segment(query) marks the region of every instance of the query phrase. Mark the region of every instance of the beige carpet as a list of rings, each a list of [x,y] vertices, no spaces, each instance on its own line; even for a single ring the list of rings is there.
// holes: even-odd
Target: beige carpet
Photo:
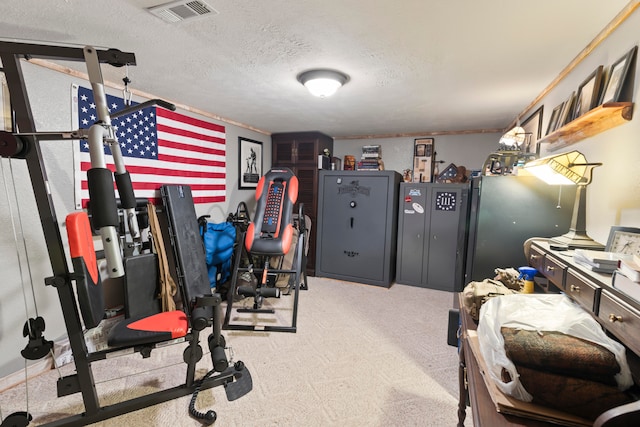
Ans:
[[[222,387],[201,391],[197,404],[200,410],[214,409],[219,414],[215,426],[453,426],[457,424],[458,366],[457,349],[446,345],[448,311],[452,304],[452,293],[395,284],[389,289],[322,278],[309,278],[309,290],[300,292],[298,333],[223,331],[236,359],[244,361],[252,374],[254,387],[248,395],[229,403]],[[184,381],[184,365],[181,361],[185,344],[154,351],[149,359],[131,355],[93,363],[93,369],[102,405],[112,403]],[[37,425],[83,411],[80,394],[56,399],[55,387],[58,371],[52,370],[29,381],[29,410],[35,418],[31,425]],[[185,397],[95,424],[99,426],[197,426],[201,423],[189,418],[187,408],[190,397]],[[24,383],[0,394],[0,407],[4,417],[13,412],[25,410],[25,387]],[[198,379],[212,367],[210,357],[205,353],[197,372]],[[73,363],[59,368],[64,376],[73,373]],[[289,305],[293,297],[283,297],[278,304]],[[472,425],[469,409],[466,426]],[[278,314],[288,314],[284,307]]]

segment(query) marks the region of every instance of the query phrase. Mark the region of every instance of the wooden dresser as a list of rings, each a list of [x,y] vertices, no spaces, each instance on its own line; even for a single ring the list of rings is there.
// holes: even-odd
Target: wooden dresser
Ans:
[[[533,241],[528,257],[529,264],[534,267],[545,277],[537,282],[536,292],[563,292],[571,298],[592,315],[612,337],[625,345],[627,349],[627,358],[636,384],[640,384],[640,303],[612,287],[612,275],[596,273],[573,262],[573,251],[552,251],[546,241]],[[477,323],[461,308],[460,355],[460,389],[459,426],[462,426],[466,415],[466,407],[467,397],[471,407],[475,426],[505,426],[520,425],[527,426],[556,425],[533,419],[502,414],[497,411],[485,384],[476,359],[473,355],[468,338],[469,332],[476,329]],[[594,426],[640,426],[640,400],[630,404],[607,411],[596,420]]]
[[[314,131],[308,132],[278,133],[272,134],[272,166],[277,167],[289,167],[299,179],[299,188],[298,201],[294,208],[294,212],[298,213],[298,203],[304,203],[304,214],[310,217],[312,226],[309,235],[309,249],[306,273],[311,276],[315,276],[317,220],[318,196],[318,155],[323,154],[323,150],[328,149],[331,153],[333,149],[333,140],[330,136]]]

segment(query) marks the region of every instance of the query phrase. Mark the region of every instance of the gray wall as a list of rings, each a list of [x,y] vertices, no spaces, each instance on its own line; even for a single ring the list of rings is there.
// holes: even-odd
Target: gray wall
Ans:
[[[458,166],[464,166],[469,170],[480,169],[489,154],[498,148],[500,134],[486,133],[485,134],[453,135],[434,136],[434,150],[437,154],[437,160],[445,161],[440,166],[440,170],[452,163]],[[361,139],[335,139],[334,144],[334,156],[344,159],[344,155],[352,155],[359,159],[362,153],[362,145],[380,145],[382,150],[382,157],[386,170],[394,170],[401,173],[405,169],[412,169],[414,137],[399,137],[397,138]]]

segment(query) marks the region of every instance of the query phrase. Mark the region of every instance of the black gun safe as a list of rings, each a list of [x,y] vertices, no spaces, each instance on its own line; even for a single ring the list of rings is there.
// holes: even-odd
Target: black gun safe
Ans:
[[[402,175],[394,171],[345,171],[321,170],[319,176],[316,274],[318,276],[388,287],[394,279],[396,256],[398,190]]]
[[[461,291],[464,273],[466,229],[469,211],[470,184],[402,183],[399,191],[400,197],[399,206],[396,283],[449,291]]]

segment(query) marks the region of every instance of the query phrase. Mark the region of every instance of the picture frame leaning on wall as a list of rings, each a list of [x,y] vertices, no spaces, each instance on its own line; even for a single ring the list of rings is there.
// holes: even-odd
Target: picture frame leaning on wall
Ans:
[[[563,107],[565,103],[564,101],[558,105],[553,109],[547,126],[547,130],[545,135],[548,135],[553,132],[558,128],[559,121]]]
[[[602,84],[603,66],[599,65],[580,85],[577,92],[577,100],[575,105],[573,119],[578,118],[597,106],[600,98],[600,91]]]
[[[529,137],[525,139],[524,153],[532,153],[539,154],[538,140],[541,138],[542,126],[543,108],[543,104],[522,122],[521,126]]]
[[[557,129],[561,128],[572,120],[572,115],[575,99],[575,91],[573,91],[568,98],[564,103],[558,121],[556,130]]]
[[[611,65],[607,81],[603,87],[602,96],[600,100],[600,104],[604,104],[610,102],[617,102],[622,101],[621,97],[623,87],[635,58],[638,46],[636,45]]]

